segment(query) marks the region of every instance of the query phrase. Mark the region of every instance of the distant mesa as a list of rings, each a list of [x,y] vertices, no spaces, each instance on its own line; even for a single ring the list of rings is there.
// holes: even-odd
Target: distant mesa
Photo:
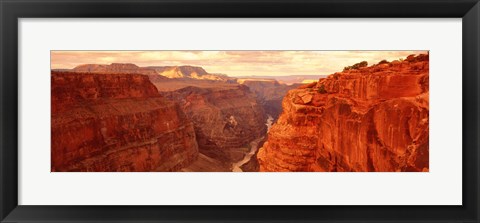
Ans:
[[[94,73],[113,74],[111,73],[120,74],[137,74],[150,75],[154,75],[158,74],[153,69],[143,68],[131,63],[113,63],[109,65],[99,64],[88,64],[80,65],[72,69],[73,72],[82,73]]]
[[[153,82],[162,81],[169,79],[184,78],[204,80],[211,80],[227,82],[228,81],[235,81],[235,78],[231,78],[224,74],[212,74],[205,71],[202,67],[186,66],[156,66],[140,67],[134,64],[130,63],[113,63],[109,65],[103,64],[88,64],[80,65],[76,67],[71,70],[65,69],[56,69],[53,71],[70,71],[80,73],[91,73],[114,74],[139,74],[148,75]]]
[[[164,76],[171,78],[177,78],[192,77],[208,75],[208,74],[202,67],[186,66],[150,66],[146,68],[149,68],[155,70],[155,71]]]
[[[256,80],[266,80],[264,81],[271,80],[275,80],[280,84],[285,84],[289,85],[301,83],[310,83],[318,80],[318,79],[327,77],[327,75],[291,75],[283,76],[279,75],[265,76],[260,76],[256,75],[254,76],[241,76],[237,77],[238,79],[249,80],[255,79]]]
[[[202,67],[188,66],[150,66],[145,68],[151,69],[155,71],[160,75],[170,78],[189,78],[205,80],[211,80],[224,81],[235,80],[235,78],[228,77],[227,75],[221,74],[214,74],[206,72]]]
[[[242,84],[249,83],[253,83],[253,82],[257,83],[268,84],[279,85],[278,81],[274,79],[258,78],[238,78],[237,81],[237,83]]]
[[[114,63],[110,64],[86,64],[80,65],[72,69],[52,69],[52,71],[66,72],[87,73],[118,74],[139,74],[148,75],[153,83],[170,79],[191,79],[217,81],[242,84],[249,81],[259,81],[275,83],[275,85],[281,84],[285,84],[289,85],[301,83],[310,83],[322,78],[326,77],[326,75],[299,75],[277,76],[261,76],[255,75],[251,76],[229,77],[228,75],[219,73],[210,73],[201,67],[187,65],[179,66],[155,66],[139,67],[138,65],[131,63]]]

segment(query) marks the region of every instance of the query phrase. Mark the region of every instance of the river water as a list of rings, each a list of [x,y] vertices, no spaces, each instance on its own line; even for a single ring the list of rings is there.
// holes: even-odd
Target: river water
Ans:
[[[249,153],[246,154],[243,159],[238,162],[234,163],[232,166],[232,171],[235,172],[243,172],[241,168],[239,167],[241,166],[250,161],[250,160],[259,148],[258,149],[258,144],[259,144],[261,140],[263,140],[265,136],[263,136],[254,140],[250,143],[250,149]],[[268,117],[265,124],[267,127],[267,132],[269,131],[273,123],[273,117],[269,115],[268,116]]]
[[[265,126],[266,124],[267,128],[267,131],[268,133],[273,123],[273,117],[269,115],[268,116]]]

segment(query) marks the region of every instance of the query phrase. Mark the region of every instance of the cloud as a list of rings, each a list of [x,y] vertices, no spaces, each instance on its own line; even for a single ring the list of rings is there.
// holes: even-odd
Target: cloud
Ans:
[[[367,61],[370,65],[385,59],[389,61],[405,57],[411,54],[427,53],[424,51],[51,51],[51,66],[53,69],[62,68],[72,68],[79,65],[92,63],[97,64],[124,63],[133,63],[139,66],[156,66],[189,65],[204,67],[208,72],[215,73],[224,73],[232,76],[249,75],[289,75],[300,74],[323,75],[330,74],[341,70],[345,67],[361,61]]]

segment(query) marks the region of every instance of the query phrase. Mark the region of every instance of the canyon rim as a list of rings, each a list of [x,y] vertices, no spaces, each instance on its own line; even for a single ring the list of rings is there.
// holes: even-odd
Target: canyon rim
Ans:
[[[173,51],[51,51],[51,172],[429,172],[429,51]]]

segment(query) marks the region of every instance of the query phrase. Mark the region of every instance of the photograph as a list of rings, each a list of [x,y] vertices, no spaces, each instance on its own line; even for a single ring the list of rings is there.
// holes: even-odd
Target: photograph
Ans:
[[[422,223],[445,222],[480,223],[480,10],[480,0],[376,0],[372,1],[326,0],[211,1],[207,0],[123,0],[119,1],[65,0],[0,0],[1,69],[0,118],[0,223],[7,222],[192,222],[268,223],[279,222]]]
[[[51,85],[51,172],[429,172],[429,50],[385,50],[379,51],[357,50],[191,50],[142,50],[136,51],[114,50],[50,50]]]

